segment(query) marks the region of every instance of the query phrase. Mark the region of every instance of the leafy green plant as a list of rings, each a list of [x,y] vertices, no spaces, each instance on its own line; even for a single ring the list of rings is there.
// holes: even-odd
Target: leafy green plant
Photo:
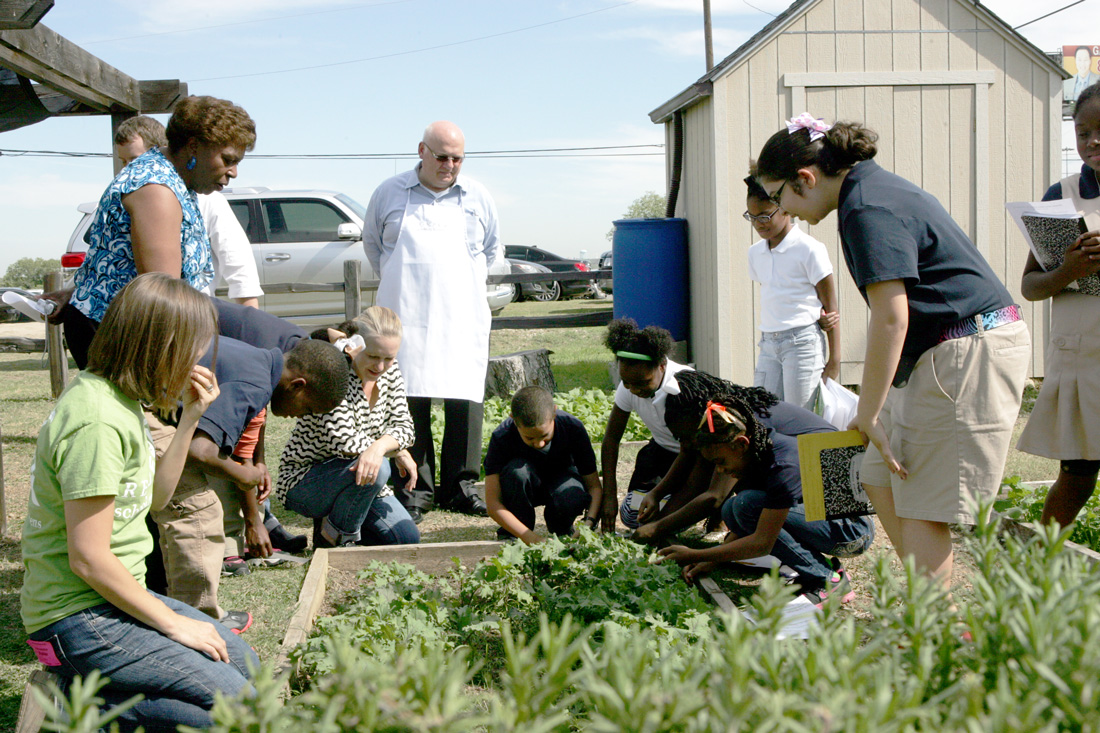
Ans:
[[[305,683],[332,672],[331,645],[337,641],[387,654],[419,644],[446,650],[466,647],[480,652],[487,668],[479,680],[491,678],[501,670],[507,642],[499,630],[502,623],[524,635],[537,635],[541,617],[560,625],[569,617],[585,625],[608,624],[623,628],[653,628],[663,635],[699,635],[714,621],[702,596],[682,582],[675,566],[649,564],[649,550],[615,535],[596,534],[584,529],[577,538],[550,538],[532,547],[512,542],[470,570],[457,565],[445,579],[433,578],[407,565],[372,563],[359,574],[363,585],[339,608],[336,615],[318,620],[314,635],[293,657],[301,660]]]
[[[280,705],[259,683],[257,698],[217,707],[215,731],[318,730],[534,730],[637,731],[642,732],[756,730],[908,733],[916,731],[1053,732],[1100,730],[1100,606],[1094,602],[1100,590],[1100,571],[1065,549],[1066,534],[1045,527],[1027,543],[998,533],[995,525],[984,521],[966,541],[976,566],[973,591],[964,607],[955,611],[945,589],[906,566],[900,575],[883,556],[875,563],[871,625],[858,625],[852,616],[827,605],[820,626],[804,641],[778,639],[783,609],[792,594],[776,577],[766,578],[752,602],[760,617],[755,624],[738,615],[700,629],[696,637],[663,634],[657,627],[629,628],[610,620],[584,629],[567,615],[559,624],[542,615],[533,634],[519,633],[507,619],[497,626],[503,642],[503,663],[497,683],[473,688],[478,663],[461,647],[450,653],[426,644],[412,644],[391,654],[328,640],[334,670],[308,692],[288,702],[280,719],[295,722],[271,729],[248,725],[258,716],[254,711]],[[554,575],[571,572],[584,543],[567,559],[555,553],[531,555],[532,569]]]
[[[284,703],[279,696],[279,681],[266,669],[254,680],[255,694],[217,701],[213,714],[215,732],[275,733],[377,731],[581,731],[694,732],[739,730],[910,733],[921,731],[965,731],[969,733],[1057,733],[1100,729],[1100,603],[1100,570],[1066,548],[1067,533],[1044,526],[1027,542],[999,533],[995,524],[982,521],[964,541],[975,566],[972,591],[956,610],[943,586],[917,573],[909,561],[900,574],[884,556],[873,567],[871,621],[862,623],[836,607],[827,605],[820,624],[806,640],[781,640],[782,610],[793,594],[777,577],[766,578],[752,602],[757,622],[735,614],[687,633],[665,633],[659,626],[623,626],[614,616],[586,627],[567,615],[557,622],[542,612],[527,633],[518,620],[485,621],[502,641],[498,672],[490,678],[473,648],[411,640],[403,644],[326,636],[322,648],[329,674],[317,676],[308,690]],[[576,577],[574,570],[617,549],[584,541],[551,548],[511,548],[491,577],[512,581],[512,573],[544,572],[548,577]],[[378,576],[414,595],[422,578],[404,570]],[[453,577],[431,582],[426,596],[460,594]],[[500,602],[522,601],[517,585],[500,593]],[[492,608],[492,592],[483,601]]]
[[[995,502],[994,509],[1011,518],[1025,522],[1039,522],[1049,490],[1048,486],[1029,487],[1023,485],[1018,475],[1005,480],[1002,485],[1003,498]],[[1072,531],[1069,537],[1070,541],[1086,546],[1096,551],[1100,551],[1100,492],[1094,492],[1072,526]]]

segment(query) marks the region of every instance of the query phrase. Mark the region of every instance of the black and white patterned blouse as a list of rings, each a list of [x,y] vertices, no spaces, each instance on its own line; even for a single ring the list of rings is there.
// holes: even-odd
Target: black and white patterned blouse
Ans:
[[[353,368],[350,373],[345,397],[337,407],[328,413],[302,416],[298,419],[281,456],[276,494],[279,501],[285,501],[286,493],[299,482],[313,465],[337,457],[355,458],[383,435],[389,435],[397,441],[399,449],[405,449],[412,445],[414,438],[413,422],[407,404],[405,383],[397,361],[377,381],[378,398],[373,409],[363,390],[363,385]],[[387,487],[381,495],[392,495],[392,490]]]

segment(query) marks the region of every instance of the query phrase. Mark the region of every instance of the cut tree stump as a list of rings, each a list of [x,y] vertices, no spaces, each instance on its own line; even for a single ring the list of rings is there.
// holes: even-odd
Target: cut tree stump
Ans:
[[[486,377],[485,394],[486,398],[494,396],[507,400],[521,387],[535,385],[544,387],[552,393],[556,391],[556,384],[549,360],[550,350],[542,348],[512,353],[490,358]]]

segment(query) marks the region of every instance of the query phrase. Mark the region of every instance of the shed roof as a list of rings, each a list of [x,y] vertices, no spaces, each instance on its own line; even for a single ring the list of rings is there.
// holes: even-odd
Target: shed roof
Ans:
[[[821,0],[794,0],[790,5],[745,42],[685,90],[649,113],[652,122],[658,124],[665,122],[677,111],[692,106],[700,99],[711,95],[714,80],[731,71],[749,58],[761,47],[797,20]],[[977,16],[987,21],[992,28],[1033,58],[1035,62],[1058,72],[1066,79],[1070,76],[1061,65],[1019,33],[978,0],[954,0],[970,7]]]

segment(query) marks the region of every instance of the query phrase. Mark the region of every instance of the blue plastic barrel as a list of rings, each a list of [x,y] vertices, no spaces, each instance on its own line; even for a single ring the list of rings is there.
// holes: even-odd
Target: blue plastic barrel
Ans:
[[[613,249],[613,306],[615,318],[633,318],[641,327],[656,325],[668,330],[675,341],[688,340],[690,317],[688,273],[687,222],[682,218],[620,219],[614,222]]]

